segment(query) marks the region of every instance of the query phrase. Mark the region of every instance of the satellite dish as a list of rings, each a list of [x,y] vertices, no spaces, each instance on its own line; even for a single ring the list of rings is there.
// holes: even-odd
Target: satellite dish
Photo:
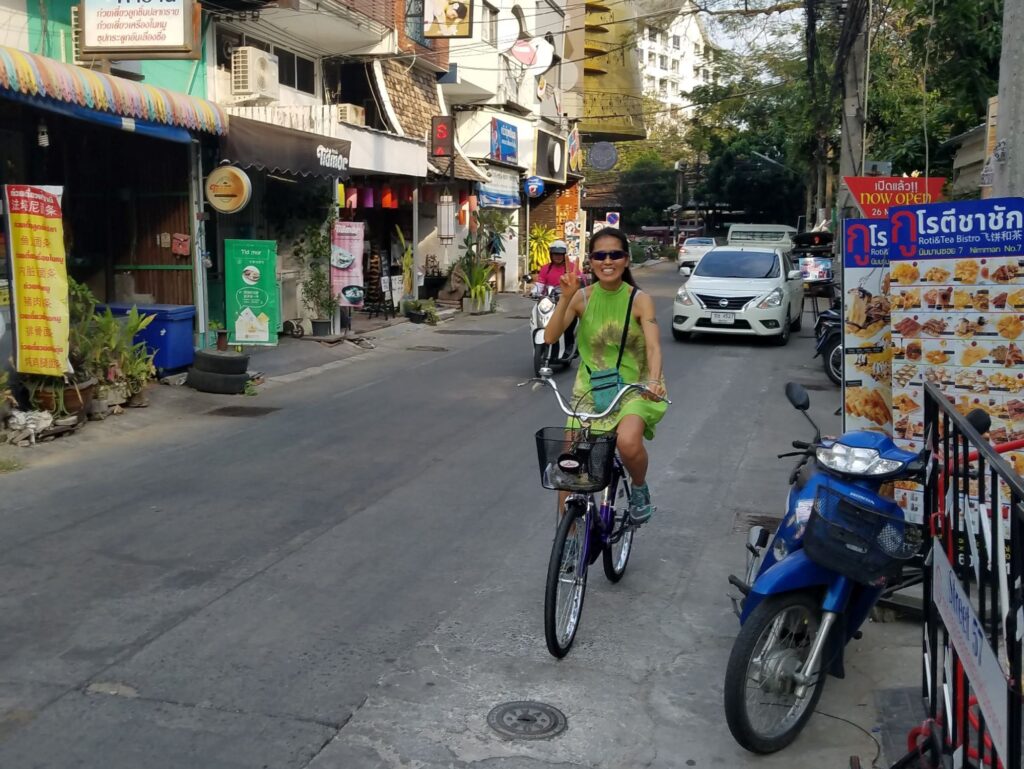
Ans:
[[[589,154],[589,165],[596,170],[603,171],[611,170],[616,164],[618,159],[616,147],[611,142],[596,142],[590,149]]]

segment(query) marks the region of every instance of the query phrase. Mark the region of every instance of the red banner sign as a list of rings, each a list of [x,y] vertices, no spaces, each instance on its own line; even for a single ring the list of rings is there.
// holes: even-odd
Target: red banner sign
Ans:
[[[875,219],[888,218],[890,206],[913,205],[939,202],[943,200],[942,189],[946,179],[938,177],[844,177],[844,181],[857,203],[864,217]]]

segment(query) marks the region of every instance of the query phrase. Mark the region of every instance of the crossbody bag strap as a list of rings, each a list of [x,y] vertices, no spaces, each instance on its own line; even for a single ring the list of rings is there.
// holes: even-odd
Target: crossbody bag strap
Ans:
[[[631,319],[631,311],[635,296],[638,290],[633,287],[629,298],[625,322],[616,365],[616,370],[620,367],[627,339],[629,327]]]

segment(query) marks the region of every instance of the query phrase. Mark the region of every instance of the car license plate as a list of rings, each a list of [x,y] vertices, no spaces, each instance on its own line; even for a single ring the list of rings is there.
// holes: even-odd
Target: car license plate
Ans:
[[[713,324],[728,325],[733,325],[735,322],[735,313],[719,312],[711,312],[711,321]]]

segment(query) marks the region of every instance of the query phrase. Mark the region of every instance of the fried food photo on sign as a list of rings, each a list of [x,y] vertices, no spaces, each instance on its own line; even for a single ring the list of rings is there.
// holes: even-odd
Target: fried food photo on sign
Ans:
[[[882,394],[878,390],[859,387],[847,388],[845,399],[845,412],[851,415],[867,419],[878,425],[887,425],[891,420],[891,412]]]
[[[1005,338],[1011,340],[1016,340],[1024,330],[1024,321],[1021,320],[1021,316],[1013,315],[1002,315],[996,323],[996,328],[1000,335]]]
[[[931,266],[925,273],[923,278],[924,282],[937,283],[944,283],[950,278],[950,270],[937,266]]]
[[[874,295],[862,288],[855,288],[848,291],[849,296],[846,328],[848,332],[863,338],[871,338],[881,331],[889,323],[890,315],[890,303],[888,297],[881,295]]]
[[[970,259],[961,259],[956,262],[954,270],[954,279],[966,284],[976,284],[979,275],[980,265],[976,260]]]
[[[897,262],[890,267],[890,274],[891,280],[901,285],[911,285],[917,282],[920,278],[920,273],[917,267],[913,263],[905,262]]]

